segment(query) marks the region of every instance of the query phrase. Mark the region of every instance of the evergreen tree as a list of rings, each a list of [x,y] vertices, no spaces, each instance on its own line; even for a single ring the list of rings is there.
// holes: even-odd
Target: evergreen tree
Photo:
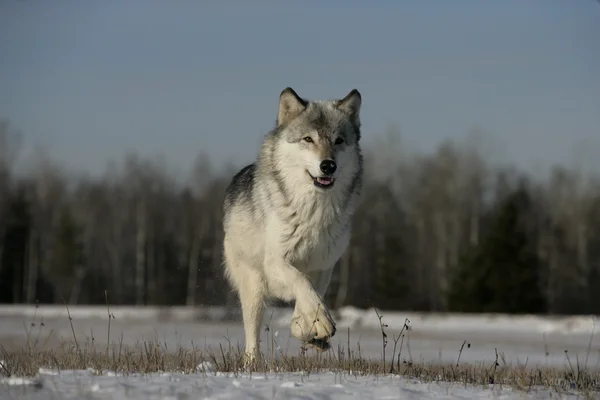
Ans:
[[[6,223],[6,230],[2,239],[0,257],[2,256],[0,274],[0,302],[5,303],[19,303],[25,301],[25,296],[23,290],[26,268],[27,241],[30,233],[31,227],[30,205],[26,198],[24,190],[19,190],[12,198],[8,199],[8,217]]]
[[[62,299],[69,300],[77,276],[78,268],[82,268],[83,256],[82,230],[69,208],[65,206],[61,210],[57,228],[55,234],[55,242],[52,250],[50,262],[50,275],[56,288],[55,301],[59,303]]]
[[[468,250],[457,267],[457,272],[454,278],[449,299],[450,308],[456,311],[473,312],[542,313],[545,309],[545,304],[539,281],[541,263],[536,253],[529,226],[533,208],[532,202],[525,187],[521,186],[507,195],[492,214],[489,228],[479,245]]]
[[[371,185],[366,203],[373,214],[369,220],[371,227],[369,235],[372,265],[372,304],[382,309],[405,309],[410,308],[410,280],[406,268],[407,256],[403,243],[403,223],[404,217],[401,210],[398,206],[393,194],[385,184]]]

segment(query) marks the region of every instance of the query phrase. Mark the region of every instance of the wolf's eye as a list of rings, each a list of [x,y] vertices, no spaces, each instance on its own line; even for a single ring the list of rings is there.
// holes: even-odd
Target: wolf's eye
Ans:
[[[312,143],[313,141],[314,140],[310,137],[304,137],[303,140],[308,143]]]
[[[340,144],[344,143],[344,139],[340,137],[339,137],[335,140],[335,144],[337,145],[341,145]]]

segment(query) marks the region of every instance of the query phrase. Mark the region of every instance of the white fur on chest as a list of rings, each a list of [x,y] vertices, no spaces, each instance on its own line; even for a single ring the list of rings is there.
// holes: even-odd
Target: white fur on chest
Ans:
[[[279,234],[279,242],[284,253],[284,257],[299,270],[306,273],[315,272],[331,269],[347,247],[349,240],[349,223],[350,214],[345,210],[341,210],[333,199],[324,196],[320,198],[314,198],[307,201],[293,211],[289,209],[287,218],[277,218],[276,230]]]

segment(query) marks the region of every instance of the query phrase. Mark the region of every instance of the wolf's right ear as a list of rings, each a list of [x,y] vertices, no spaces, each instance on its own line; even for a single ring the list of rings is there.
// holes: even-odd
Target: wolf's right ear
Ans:
[[[280,97],[279,108],[277,122],[277,127],[288,122],[297,117],[300,113],[306,109],[308,102],[297,95],[297,94],[291,87],[287,87],[281,92]]]

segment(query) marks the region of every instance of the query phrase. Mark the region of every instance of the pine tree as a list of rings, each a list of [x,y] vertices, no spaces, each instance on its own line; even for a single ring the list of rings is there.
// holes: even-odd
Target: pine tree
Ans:
[[[55,287],[57,289],[55,294],[57,303],[63,299],[68,300],[71,294],[76,276],[77,269],[81,266],[83,254],[83,245],[81,241],[82,230],[69,208],[65,206],[61,210],[57,228],[55,233],[56,241],[52,253],[50,261],[50,274],[53,278]]]
[[[372,304],[382,309],[406,309],[410,304],[410,291],[408,275],[406,268],[407,262],[407,255],[403,244],[402,229],[404,217],[401,210],[398,206],[393,194],[387,186],[382,184],[371,188],[367,204],[373,212],[371,222],[372,226],[370,238],[371,244],[371,264],[373,276],[372,285]]]
[[[525,187],[521,186],[505,197],[492,213],[489,229],[478,246],[471,248],[462,258],[453,281],[449,301],[451,308],[456,311],[473,312],[535,313],[545,312],[545,303],[539,282],[541,263],[536,253],[529,229],[528,219],[532,214],[533,208],[532,202]]]

